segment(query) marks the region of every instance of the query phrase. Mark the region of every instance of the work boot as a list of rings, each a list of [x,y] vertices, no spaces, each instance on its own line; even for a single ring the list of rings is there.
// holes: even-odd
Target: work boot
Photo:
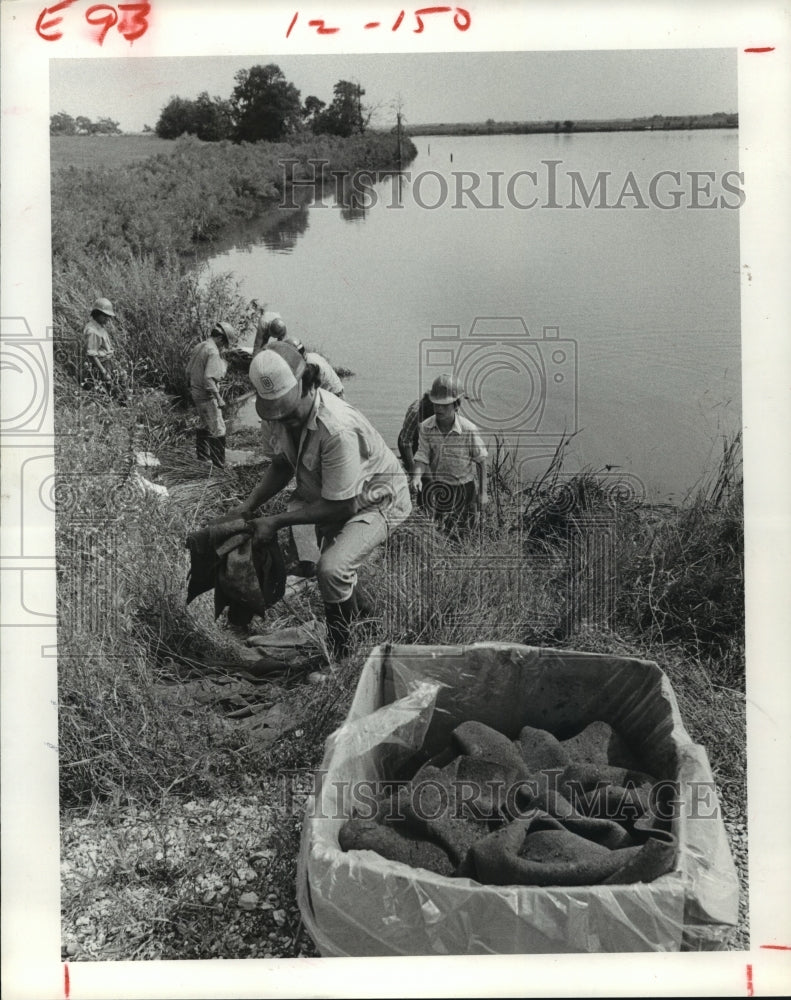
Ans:
[[[209,435],[207,430],[200,426],[196,431],[196,455],[199,461],[206,461],[210,460],[209,441]]]
[[[224,468],[225,464],[226,436],[225,435],[214,437],[208,437],[209,456],[214,466],[220,468]]]
[[[316,563],[308,560],[299,560],[293,570],[292,575],[302,578],[309,579],[315,578],[316,574]]]
[[[371,619],[374,615],[374,609],[369,597],[358,583],[355,587],[350,598],[353,605],[353,619]]]
[[[375,643],[378,630],[378,624],[376,619],[375,610],[367,594],[358,584],[355,588],[350,599],[352,603],[352,621],[359,622],[357,633],[361,642],[368,643]]]
[[[325,603],[324,607],[327,630],[327,637],[330,651],[334,659],[341,659],[348,652],[350,633],[350,625],[354,612],[354,602],[353,596],[343,602],[335,603]]]

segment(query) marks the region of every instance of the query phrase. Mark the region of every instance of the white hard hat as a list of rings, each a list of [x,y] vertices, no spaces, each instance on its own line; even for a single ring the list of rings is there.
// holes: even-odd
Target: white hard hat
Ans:
[[[291,412],[295,407],[301,396],[301,377],[306,367],[305,360],[291,343],[276,342],[257,354],[250,363],[249,378],[257,393],[256,410],[263,419],[277,420]]]
[[[112,304],[109,299],[102,297],[98,297],[95,301],[90,312],[98,311],[115,319],[115,315]]]

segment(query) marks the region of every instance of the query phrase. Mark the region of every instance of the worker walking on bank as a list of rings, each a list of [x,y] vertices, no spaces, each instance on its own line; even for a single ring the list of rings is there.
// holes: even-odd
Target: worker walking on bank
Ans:
[[[212,329],[208,339],[202,341],[192,349],[187,366],[187,374],[192,398],[196,406],[200,423],[196,437],[196,452],[199,460],[209,460],[217,467],[225,467],[225,444],[226,428],[222,413],[224,405],[218,383],[226,374],[227,366],[223,356],[235,338],[235,331],[230,323],[219,321]]]
[[[367,615],[364,601],[359,595],[357,569],[369,555],[411,511],[407,479],[396,458],[379,433],[356,408],[319,387],[319,372],[289,343],[277,343],[260,352],[251,362],[250,379],[258,395],[258,408],[272,428],[269,450],[273,457],[260,482],[235,513],[251,513],[283,490],[296,475],[296,488],[286,511],[255,519],[255,540],[265,541],[274,537],[279,529],[299,525],[315,525],[321,543],[316,575],[325,610],[329,646],[337,658],[348,651],[351,621]]]
[[[478,427],[458,412],[463,392],[458,381],[447,373],[435,378],[428,396],[434,407],[434,415],[421,422],[411,484],[417,493],[423,493],[423,505],[450,535],[459,538],[469,531],[488,502],[488,493],[486,469],[487,453]]]
[[[90,388],[101,386],[107,393],[116,398],[125,399],[126,389],[123,378],[114,363],[114,350],[107,328],[108,321],[117,318],[112,305],[108,298],[98,297],[92,307],[90,317],[83,330],[83,338],[87,370],[84,386]]]

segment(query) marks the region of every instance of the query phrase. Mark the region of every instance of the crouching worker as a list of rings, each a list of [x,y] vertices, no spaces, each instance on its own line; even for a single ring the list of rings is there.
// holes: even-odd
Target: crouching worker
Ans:
[[[357,569],[377,546],[386,541],[389,532],[409,515],[411,507],[407,480],[396,457],[366,418],[355,408],[319,387],[320,377],[317,367],[308,363],[290,343],[274,343],[254,357],[250,367],[250,379],[256,391],[258,413],[271,423],[269,450],[273,460],[257,486],[235,513],[250,513],[279,492],[296,476],[296,488],[286,511],[254,520],[255,538],[262,543],[276,535],[278,529],[296,525],[314,525],[321,548],[315,573],[325,609],[329,646],[338,659],[348,651],[350,623],[368,612],[357,590]]]
[[[200,423],[197,430],[196,443],[196,453],[199,460],[210,460],[216,467],[225,467],[225,442],[226,428],[222,413],[224,403],[217,383],[226,375],[227,366],[223,357],[235,336],[235,329],[228,322],[218,322],[213,328],[208,339],[201,342],[192,350],[187,366],[187,375],[193,400],[196,406]]]

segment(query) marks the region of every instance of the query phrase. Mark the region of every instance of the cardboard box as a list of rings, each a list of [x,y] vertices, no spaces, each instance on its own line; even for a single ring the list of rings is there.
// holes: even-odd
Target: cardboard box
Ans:
[[[738,918],[738,880],[721,819],[707,754],[685,731],[669,680],[655,663],[631,658],[497,643],[480,643],[467,646],[388,646],[375,648],[364,666],[346,723],[329,738],[315,796],[310,801],[304,823],[298,873],[298,896],[303,919],[323,956],[353,956],[672,951],[721,949]],[[671,825],[679,845],[675,869],[649,883],[571,887],[489,886],[464,878],[448,878],[386,859],[371,851],[341,851],[337,832],[374,783],[389,777],[421,746],[431,755],[448,745],[452,730],[465,720],[478,720],[514,739],[525,724],[546,729],[565,739],[597,719],[608,723],[631,743],[652,775],[678,790]]]

